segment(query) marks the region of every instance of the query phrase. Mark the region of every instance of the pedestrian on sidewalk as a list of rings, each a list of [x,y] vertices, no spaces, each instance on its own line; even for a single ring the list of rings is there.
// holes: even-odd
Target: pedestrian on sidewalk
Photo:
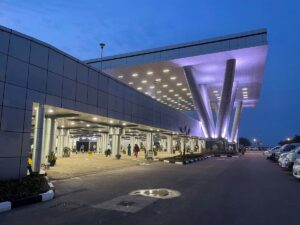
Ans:
[[[131,145],[129,143],[127,147],[127,152],[128,156],[131,156]]]
[[[138,153],[140,150],[138,145],[136,144],[135,143],[134,150],[134,155],[137,159]]]

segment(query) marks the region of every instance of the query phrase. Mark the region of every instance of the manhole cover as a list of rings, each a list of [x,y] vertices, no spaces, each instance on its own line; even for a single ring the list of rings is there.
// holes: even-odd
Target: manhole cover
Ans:
[[[118,205],[128,207],[129,207],[135,204],[135,202],[127,201],[122,201],[117,204]]]
[[[157,189],[148,189],[136,190],[130,193],[130,195],[139,195],[148,197],[164,199],[168,199],[178,197],[182,194],[181,193],[177,191],[169,189],[161,188]]]
[[[70,209],[74,209],[79,208],[83,205],[82,204],[74,202],[61,202],[59,203],[58,203],[49,207],[50,208],[57,208]]]

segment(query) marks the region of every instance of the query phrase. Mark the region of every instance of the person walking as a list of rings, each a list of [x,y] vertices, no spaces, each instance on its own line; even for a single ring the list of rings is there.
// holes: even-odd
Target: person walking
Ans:
[[[127,147],[127,152],[128,156],[131,156],[131,145],[129,143]]]
[[[135,143],[134,150],[134,156],[137,158],[139,150],[140,150],[138,145],[136,144]]]

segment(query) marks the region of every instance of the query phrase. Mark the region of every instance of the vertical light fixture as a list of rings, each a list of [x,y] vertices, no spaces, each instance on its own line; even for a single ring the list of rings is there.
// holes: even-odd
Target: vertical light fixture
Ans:
[[[100,62],[100,70],[102,73],[102,64],[103,50],[105,46],[105,43],[100,43],[99,45],[101,49]]]

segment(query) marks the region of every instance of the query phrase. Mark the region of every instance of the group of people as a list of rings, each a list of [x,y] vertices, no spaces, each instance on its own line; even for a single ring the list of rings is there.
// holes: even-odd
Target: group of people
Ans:
[[[134,155],[137,159],[138,155],[138,154],[140,150],[139,146],[136,144],[135,143],[133,150]],[[128,144],[127,149],[127,155],[130,156],[131,156],[131,148],[132,148],[130,144]]]

